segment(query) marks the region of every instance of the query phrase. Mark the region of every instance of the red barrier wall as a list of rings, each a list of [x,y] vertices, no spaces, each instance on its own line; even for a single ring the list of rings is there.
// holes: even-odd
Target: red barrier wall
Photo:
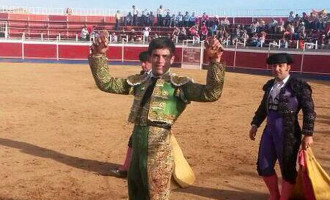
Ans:
[[[182,48],[181,47],[179,48],[177,47],[174,54],[175,55],[175,59],[174,62],[176,63],[180,63],[182,59]]]
[[[64,59],[83,60],[88,58],[89,52],[89,46],[84,46],[66,45],[59,45],[59,59]]]
[[[121,61],[122,59],[122,47],[120,46],[110,46],[108,51],[107,52],[107,56],[110,60],[115,61]]]
[[[302,55],[300,54],[294,54],[292,55],[291,55],[294,61],[295,62],[291,64],[291,71],[300,71],[301,65],[301,59]]]
[[[265,61],[267,57],[267,54],[263,53],[251,52],[237,52],[236,55],[236,66],[241,67],[254,68],[265,69],[266,67]]]
[[[24,55],[22,55],[22,45],[21,41],[14,42],[0,41],[0,58],[33,59],[68,60],[87,60],[89,53],[89,44],[76,44],[72,43],[66,44],[60,43],[34,42],[36,43],[28,42],[24,43]],[[300,72],[302,63],[303,61],[302,71],[306,73],[319,74],[326,74],[330,75],[330,52],[305,52],[305,55],[301,52],[290,52],[294,60],[292,67],[292,71],[296,71]],[[266,60],[269,51],[249,50],[252,52],[248,52],[247,49],[242,50],[238,49],[236,52],[236,61],[234,64],[235,52],[233,49],[228,49],[223,55],[223,59],[227,66],[234,66],[241,68],[267,69]],[[147,45],[124,45],[124,51],[122,45],[114,45],[109,47],[109,51],[106,53],[108,58],[113,61],[125,61],[138,61],[138,56],[140,52],[147,50]],[[177,46],[175,53],[175,63],[181,63],[182,57],[182,50],[181,46]],[[204,63],[208,62],[207,55],[204,54]]]
[[[304,57],[303,66],[303,70],[304,72],[319,73],[325,73],[329,74],[330,72],[330,56],[316,55],[305,55]]]
[[[50,45],[32,44],[25,44],[24,47],[24,56],[28,58],[35,58],[52,59],[56,59],[56,45]]]
[[[147,46],[143,47],[124,47],[124,60],[131,61],[138,61],[139,59],[139,53],[147,50]]]
[[[22,44],[20,43],[0,43],[0,57],[11,58],[21,58],[22,56]]]

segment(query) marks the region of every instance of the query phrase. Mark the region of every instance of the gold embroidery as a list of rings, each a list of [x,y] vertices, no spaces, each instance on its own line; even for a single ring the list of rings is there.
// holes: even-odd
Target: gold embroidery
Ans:
[[[148,173],[148,181],[150,200],[165,200],[169,199],[171,178],[174,167],[174,162],[172,148],[170,142],[170,131],[162,128],[154,127],[150,127],[148,138],[148,153],[147,167]]]
[[[146,75],[141,75],[137,74],[135,75],[129,76],[127,79],[127,83],[132,86],[135,86],[140,84],[147,80],[148,76]]]
[[[191,81],[194,81],[189,77],[184,77],[175,75],[177,74],[172,74],[170,78],[172,84],[178,87],[179,86],[181,86]]]

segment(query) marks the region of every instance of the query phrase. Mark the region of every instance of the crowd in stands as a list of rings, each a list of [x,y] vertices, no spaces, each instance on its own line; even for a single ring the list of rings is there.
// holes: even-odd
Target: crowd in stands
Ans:
[[[220,18],[217,16],[209,16],[205,13],[201,16],[196,16],[194,12],[190,13],[187,10],[183,15],[180,11],[176,14],[171,14],[170,10],[164,8],[160,5],[155,14],[151,11],[144,10],[140,12],[133,4],[132,11],[123,17],[119,10],[115,13],[115,31],[110,30],[111,34],[111,42],[136,42],[140,41],[147,42],[155,37],[159,37],[158,33],[153,33],[152,29],[162,27],[170,28],[171,33],[165,31],[162,36],[166,36],[170,37],[176,42],[188,39],[192,39],[197,42],[205,40],[206,37],[215,35],[224,45],[239,45],[260,47],[264,47],[270,44],[285,48],[303,48],[305,43],[317,43],[319,48],[330,49],[330,28],[329,15],[325,10],[319,11],[313,11],[308,14],[304,12],[301,16],[290,11],[288,18],[278,19],[273,18],[267,22],[260,18],[255,18],[251,24],[233,24],[226,18]],[[88,40],[94,34],[95,26],[89,31],[87,26],[81,30],[81,39]],[[135,31],[135,28],[139,28],[139,31]]]

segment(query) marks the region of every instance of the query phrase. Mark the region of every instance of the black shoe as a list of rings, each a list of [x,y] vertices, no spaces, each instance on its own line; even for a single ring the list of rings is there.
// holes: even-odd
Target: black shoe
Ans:
[[[113,175],[119,178],[126,178],[127,176],[127,171],[126,170],[112,169],[110,170]]]

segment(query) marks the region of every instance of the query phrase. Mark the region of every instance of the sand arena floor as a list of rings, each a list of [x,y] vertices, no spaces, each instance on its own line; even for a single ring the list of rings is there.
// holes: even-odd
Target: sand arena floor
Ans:
[[[54,64],[10,63],[0,63],[0,200],[116,200],[127,199],[127,181],[110,176],[108,171],[122,163],[126,152],[126,145],[133,126],[126,122],[132,100],[132,96],[123,96],[104,93],[97,89],[87,64],[79,65]],[[248,139],[249,123],[262,97],[261,87],[271,77],[231,73],[227,73],[222,97],[219,101],[212,103],[201,103],[193,102],[186,110],[174,126],[173,131],[196,175],[197,179],[193,187],[185,189],[175,189],[170,196],[172,200],[203,200],[208,199],[227,200],[262,200],[267,198],[267,191],[261,179],[257,175],[255,165],[262,127],[259,130],[256,142]],[[328,173],[330,172],[330,128],[330,82],[308,80],[313,89],[313,95],[318,116],[315,124],[314,151],[316,157]],[[139,68],[130,66],[111,66],[112,75],[122,77],[139,72]],[[193,77],[196,82],[205,83],[206,71],[171,69],[176,73]]]

